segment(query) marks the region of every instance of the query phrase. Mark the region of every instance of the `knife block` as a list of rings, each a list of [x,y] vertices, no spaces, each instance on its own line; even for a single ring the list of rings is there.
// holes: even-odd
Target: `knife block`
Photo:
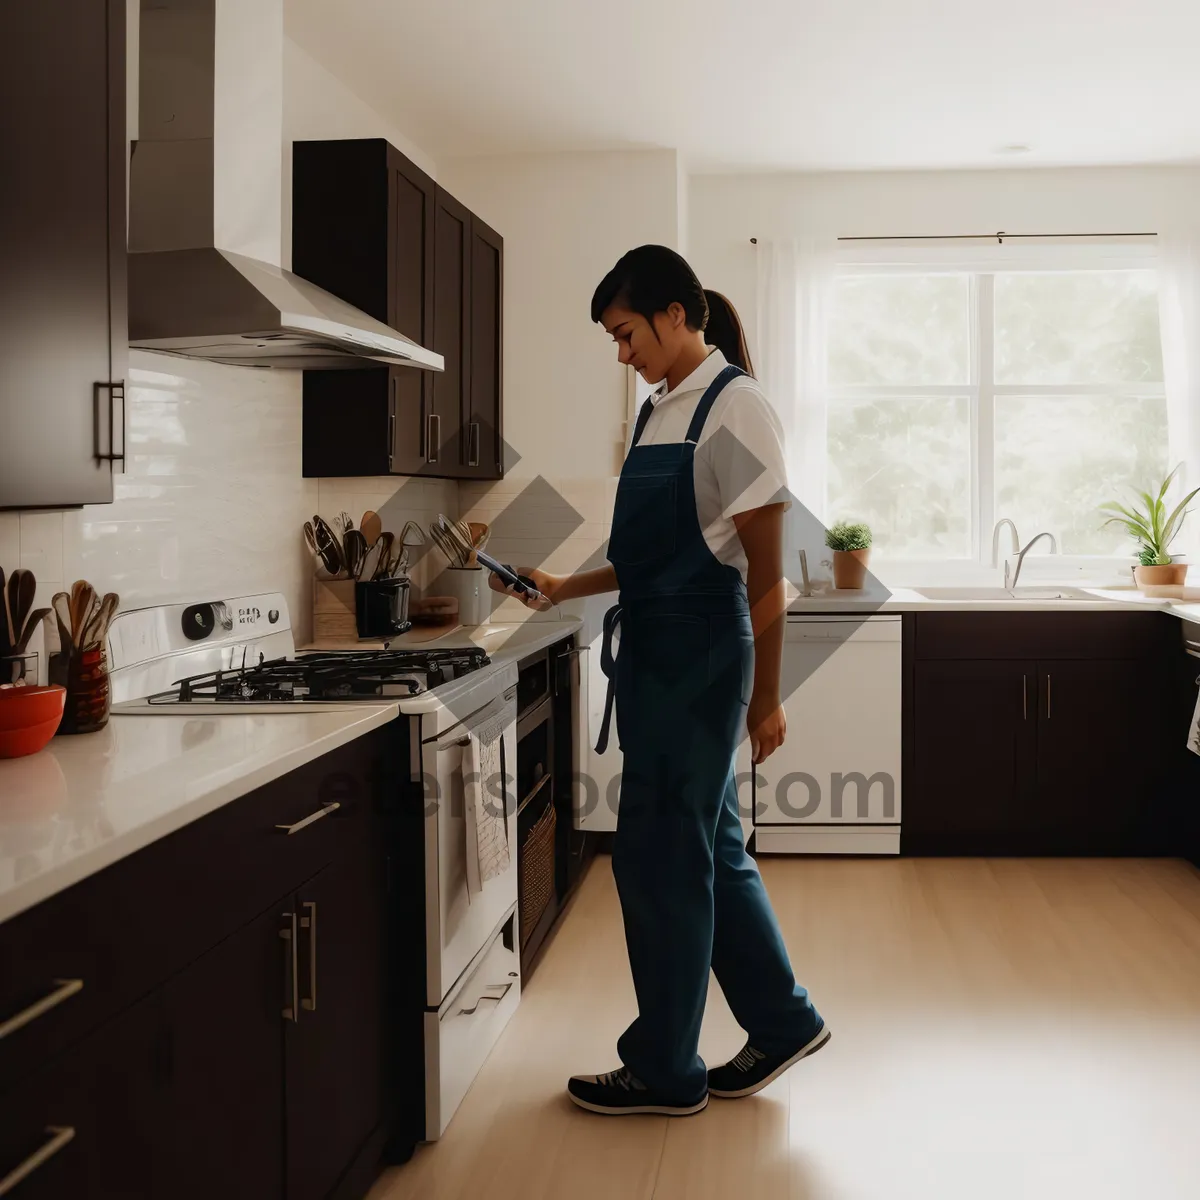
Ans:
[[[315,640],[347,640],[354,642],[358,637],[356,615],[355,579],[314,578],[313,605],[313,636]]]

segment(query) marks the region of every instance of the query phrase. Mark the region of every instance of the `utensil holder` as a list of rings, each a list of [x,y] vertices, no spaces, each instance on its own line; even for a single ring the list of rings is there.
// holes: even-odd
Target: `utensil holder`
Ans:
[[[66,688],[65,707],[58,734],[72,734],[94,732],[103,728],[108,722],[110,710],[110,685],[105,647],[96,646],[85,650],[71,647],[50,657],[50,682]]]
[[[26,654],[0,656],[0,684],[36,686],[39,681],[39,657],[37,653],[24,653]]]
[[[442,576],[446,584],[445,592],[458,600],[458,612],[460,624],[470,627],[487,624],[491,617],[492,607],[492,592],[489,585],[487,572],[480,566],[472,567],[449,567]]]

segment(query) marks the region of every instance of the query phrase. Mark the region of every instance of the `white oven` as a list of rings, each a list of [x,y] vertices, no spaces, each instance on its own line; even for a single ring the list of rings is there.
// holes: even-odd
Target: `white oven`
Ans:
[[[433,720],[421,721],[422,737],[412,739],[413,767],[421,779],[425,796],[424,815],[425,1002],[423,1018],[424,1098],[424,1138],[431,1141],[441,1136],[519,1002],[521,986],[517,907],[516,666],[494,671],[497,694],[449,726],[445,709]],[[470,768],[469,733],[495,721],[503,727],[499,738],[508,864],[474,891],[468,884],[469,841],[464,775]],[[488,689],[471,699],[482,702]]]

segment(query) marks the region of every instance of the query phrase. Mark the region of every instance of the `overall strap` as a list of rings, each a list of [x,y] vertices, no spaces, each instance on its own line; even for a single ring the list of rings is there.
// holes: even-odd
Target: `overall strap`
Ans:
[[[631,449],[637,445],[651,414],[654,408],[653,402],[651,398],[647,398],[643,403],[640,409],[636,420],[634,432],[631,444]]]
[[[710,411],[717,398],[726,385],[736,378],[747,373],[740,368],[732,364],[724,368],[708,387],[696,408],[685,438],[685,442],[697,444]]]

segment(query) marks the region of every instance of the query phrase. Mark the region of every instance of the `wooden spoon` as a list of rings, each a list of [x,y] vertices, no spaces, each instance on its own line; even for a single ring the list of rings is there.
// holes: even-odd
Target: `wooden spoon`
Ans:
[[[19,655],[25,651],[37,627],[52,611],[48,608],[41,608],[33,611],[28,617],[14,651]]]
[[[13,572],[9,580],[10,600],[10,611],[13,641],[19,642],[29,614],[34,604],[36,592],[36,578],[30,570],[19,569]]]
[[[81,648],[81,639],[87,622],[90,617],[96,597],[95,589],[87,581],[79,580],[72,586],[71,597],[71,630],[73,646]]]
[[[61,592],[54,595],[52,599],[52,605],[57,621],[61,653],[69,654],[72,643],[71,622],[71,596],[65,592]]]
[[[115,614],[119,598],[115,593],[107,593],[102,600],[98,600],[92,614],[87,623],[81,641],[81,648],[86,650],[102,643],[112,619]]]
[[[13,644],[14,639],[7,610],[7,590],[4,570],[0,567],[0,654],[6,654]]]
[[[359,527],[368,545],[373,547],[379,539],[382,532],[382,519],[374,510],[369,510],[363,514]]]

